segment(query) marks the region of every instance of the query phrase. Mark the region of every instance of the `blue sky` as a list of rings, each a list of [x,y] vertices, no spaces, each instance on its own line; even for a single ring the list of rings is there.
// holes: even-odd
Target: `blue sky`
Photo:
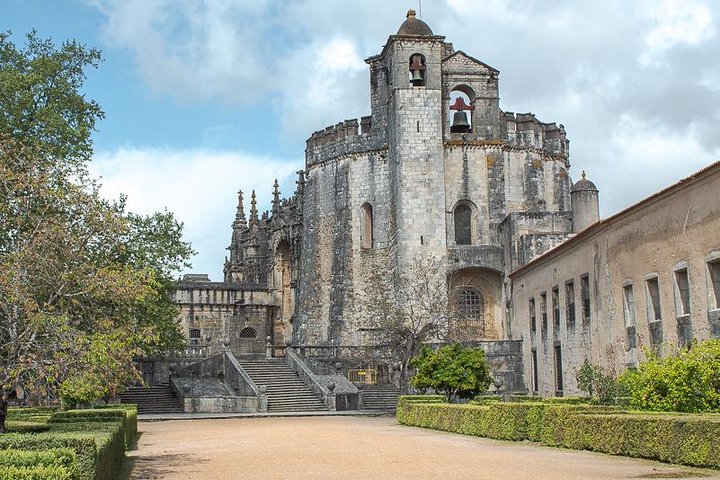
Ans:
[[[186,235],[198,252],[193,269],[220,280],[238,189],[258,191],[260,207],[268,208],[274,179],[279,178],[283,194],[292,194],[296,171],[303,168],[304,141],[315,129],[369,113],[368,76],[364,58],[379,53],[388,36],[396,31],[409,7],[418,9],[418,1],[245,0],[0,0],[0,29],[12,31],[17,44],[30,29],[59,42],[70,37],[103,50],[104,61],[98,70],[89,72],[85,93],[100,103],[107,114],[94,137],[96,153],[91,170],[103,180],[105,195],[129,194],[128,207],[143,214],[167,208],[185,223]],[[583,168],[601,191],[601,215],[608,215],[720,158],[720,73],[718,23],[720,4],[715,0],[608,0],[601,2],[522,0],[423,0],[422,19],[460,49],[500,70],[501,109],[536,113],[540,121],[564,123],[571,142],[572,177],[577,178]]]

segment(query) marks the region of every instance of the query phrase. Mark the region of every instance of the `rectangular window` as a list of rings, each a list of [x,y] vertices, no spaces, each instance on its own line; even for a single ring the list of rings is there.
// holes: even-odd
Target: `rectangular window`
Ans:
[[[634,288],[632,284],[629,284],[623,287],[623,308],[626,331],[626,337],[628,348],[631,349],[637,348],[637,339],[636,320],[634,294]]]
[[[569,330],[574,330],[575,320],[575,298],[574,281],[571,280],[566,283],[565,288],[566,314],[566,323]]]
[[[532,392],[537,395],[538,389],[538,382],[539,384],[538,373],[537,351],[534,347],[531,351],[532,355]]]
[[[681,317],[690,314],[690,296],[688,272],[687,268],[674,271],[675,283],[676,316]]]
[[[542,324],[541,329],[542,327],[542,334],[546,336],[548,326],[547,317],[547,296],[546,292],[542,292],[540,298],[540,303]]]
[[[590,294],[589,283],[589,274],[585,274],[581,276],[581,292],[582,310],[582,314],[583,326],[587,326],[589,324],[591,316]]]
[[[649,322],[658,321],[662,319],[661,312],[658,277],[653,277],[646,280],[647,298],[647,304],[648,308],[647,313]]]
[[[658,347],[662,344],[663,338],[661,307],[660,304],[659,281],[657,276],[646,278],[647,315],[650,335],[650,342],[653,347]]]
[[[563,396],[563,379],[562,358],[561,345],[555,345],[554,348],[555,378],[556,396]]]
[[[556,333],[559,333],[560,325],[560,317],[559,294],[559,287],[555,286],[552,290],[552,300],[553,318],[554,328]]]
[[[529,304],[530,329],[532,335],[536,333],[536,314],[535,299],[530,297]]]
[[[634,296],[634,292],[633,285],[631,284],[623,287],[623,296],[624,318],[626,327],[632,327],[636,325],[635,305]]]
[[[720,259],[707,263],[708,268],[710,296],[710,310],[720,309]]]

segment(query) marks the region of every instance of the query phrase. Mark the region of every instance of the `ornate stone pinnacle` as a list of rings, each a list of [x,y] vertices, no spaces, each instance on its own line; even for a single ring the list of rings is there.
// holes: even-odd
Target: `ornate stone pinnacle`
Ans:
[[[253,190],[251,196],[251,204],[250,217],[250,221],[253,222],[257,223],[258,221],[258,213],[257,208],[256,195],[255,190]]]

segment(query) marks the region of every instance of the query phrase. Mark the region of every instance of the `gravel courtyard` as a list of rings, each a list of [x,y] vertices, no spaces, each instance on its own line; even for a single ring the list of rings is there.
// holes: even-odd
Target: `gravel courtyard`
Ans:
[[[665,465],[658,463],[591,453],[548,448],[527,443],[503,442],[402,426],[391,417],[339,417],[325,416],[298,418],[247,418],[186,420],[140,423],[142,434],[136,450],[130,451],[127,466],[131,479],[204,479],[406,479],[521,479],[525,480],[566,479],[577,480],[643,478],[720,478],[720,473]]]

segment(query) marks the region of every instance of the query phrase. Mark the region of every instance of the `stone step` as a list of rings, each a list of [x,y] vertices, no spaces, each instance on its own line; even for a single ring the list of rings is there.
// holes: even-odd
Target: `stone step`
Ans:
[[[327,410],[326,406],[283,360],[256,360],[252,361],[240,361],[242,366],[255,384],[267,387],[268,411],[274,412],[287,411],[312,411]]]

